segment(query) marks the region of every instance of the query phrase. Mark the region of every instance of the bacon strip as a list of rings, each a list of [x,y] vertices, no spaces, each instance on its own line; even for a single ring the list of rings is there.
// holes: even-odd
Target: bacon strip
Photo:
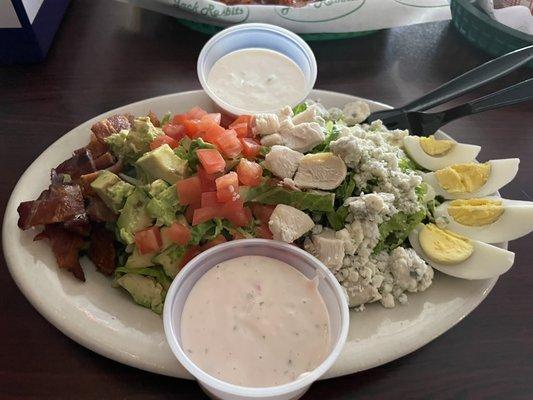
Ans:
[[[38,225],[42,225],[68,221],[78,216],[85,214],[84,200],[79,185],[69,185],[52,184],[47,190],[43,191],[37,200],[33,201],[22,202],[17,209],[19,216],[18,225],[21,229],[25,230]]]
[[[118,217],[99,197],[93,196],[88,196],[87,199],[88,204],[86,208],[86,212],[90,220],[96,222],[111,222],[116,221]]]
[[[40,234],[36,236],[34,240],[40,240],[44,238],[49,240],[58,265],[61,269],[66,269],[73,273],[75,277],[81,281],[85,282],[85,276],[83,271],[79,262],[79,252],[84,246],[84,242],[82,237],[78,235],[68,231],[60,225],[56,224],[49,224],[51,225],[46,225],[44,231]]]
[[[95,134],[91,131],[90,137],[90,141],[88,145],[74,151],[74,154],[77,154],[86,150],[88,150],[91,152],[92,156],[97,158],[108,151],[109,147],[105,142],[99,140]]]
[[[101,225],[94,224],[92,229],[90,245],[88,255],[95,265],[97,270],[108,276],[112,275],[116,267],[116,251],[114,245],[114,238],[112,232],[111,232]]]
[[[55,168],[56,172],[60,174],[67,174],[74,180],[78,179],[82,175],[90,173],[96,171],[97,169],[95,162],[91,153],[88,149],[80,149],[70,158],[66,160],[60,164]]]
[[[129,118],[129,115],[114,115],[94,124],[91,128],[91,130],[96,136],[102,143],[104,138],[119,132],[124,129],[130,129],[131,126]]]

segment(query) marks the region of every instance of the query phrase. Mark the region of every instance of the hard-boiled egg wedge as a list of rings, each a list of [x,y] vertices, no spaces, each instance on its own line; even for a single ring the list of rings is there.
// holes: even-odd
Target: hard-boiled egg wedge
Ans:
[[[455,164],[472,162],[480,152],[481,146],[458,143],[452,140],[444,139],[436,139],[433,135],[428,137],[406,136],[403,141],[404,148],[409,157],[422,167],[428,170],[433,171]]]
[[[473,240],[438,227],[434,224],[420,224],[409,234],[409,240],[415,251],[433,267],[441,272],[455,277],[472,280],[477,279],[486,279],[498,276],[504,273],[514,264],[514,253],[482,242]]]
[[[492,160],[485,163],[475,163],[455,164],[436,171],[423,174],[423,178],[425,182],[432,186],[436,194],[448,199],[465,199],[479,197],[483,197],[493,194],[511,181],[516,175],[518,171],[519,158],[508,159]]]
[[[435,209],[434,217],[439,226],[470,238],[488,243],[498,243],[516,239],[533,231],[533,202],[511,200],[494,197],[481,198],[446,201]]]

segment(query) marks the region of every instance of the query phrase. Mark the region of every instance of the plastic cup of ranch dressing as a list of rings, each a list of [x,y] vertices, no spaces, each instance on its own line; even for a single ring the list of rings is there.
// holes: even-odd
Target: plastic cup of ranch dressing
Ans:
[[[202,253],[189,262],[180,272],[171,285],[166,297],[163,315],[165,334],[170,347],[177,359],[191,375],[195,377],[205,392],[214,399],[231,400],[280,400],[297,399],[305,393],[313,382],[320,378],[333,364],[338,357],[346,341],[349,325],[349,313],[345,292],[332,273],[317,259],[298,247],[277,241],[261,239],[247,239],[233,241],[216,246]],[[225,262],[247,256],[267,257],[287,264],[302,274],[309,280],[318,277],[318,286],[314,286],[322,300],[329,318],[329,339],[323,360],[312,370],[304,372],[291,381],[276,386],[260,387],[241,386],[218,379],[200,368],[193,361],[190,349],[185,349],[181,328],[187,326],[182,320],[182,315],[186,315],[186,304],[189,296],[194,297],[191,292],[196,283],[209,271],[214,272]],[[228,368],[229,362],[225,362],[219,367]],[[261,266],[250,266],[260,270]],[[212,347],[212,351],[221,350]],[[217,326],[217,336],[220,331]]]
[[[234,25],[213,36],[204,46],[198,58],[197,67],[198,78],[204,90],[222,111],[234,115],[274,112],[287,105],[292,107],[306,99],[315,84],[317,73],[316,59],[310,47],[297,35],[283,28],[269,24],[255,23]]]

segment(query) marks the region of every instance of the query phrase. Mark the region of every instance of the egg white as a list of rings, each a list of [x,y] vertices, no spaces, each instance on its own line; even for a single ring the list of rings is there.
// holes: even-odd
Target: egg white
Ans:
[[[488,197],[488,199],[495,200],[501,200],[504,211],[502,215],[493,223],[478,227],[474,226],[468,226],[457,223],[448,212],[449,201],[445,202],[436,208],[434,215],[436,219],[443,218],[447,221],[445,228],[452,231],[475,240],[481,241],[487,243],[498,243],[513,240],[528,234],[533,231],[533,202],[512,200],[495,197]]]
[[[508,271],[514,263],[514,253],[498,247],[478,241],[472,240],[474,250],[471,256],[463,262],[452,265],[446,265],[434,262],[424,252],[419,242],[418,236],[420,231],[425,225],[419,224],[409,235],[409,242],[418,255],[434,268],[441,272],[454,277],[471,280],[487,279],[498,276]]]
[[[433,172],[423,174],[423,180],[427,183],[432,186],[435,191],[436,195],[440,195],[446,199],[466,199],[484,197],[493,194],[513,180],[517,173],[520,160],[517,158],[513,158],[509,159],[501,159],[487,161],[491,166],[490,174],[486,183],[479,190],[469,193],[449,193],[440,186]]]
[[[447,154],[440,156],[431,156],[424,151],[420,145],[420,137],[416,136],[405,136],[403,142],[404,148],[409,157],[414,160],[417,164],[426,169],[432,171],[438,170],[454,164],[467,163],[471,162],[476,158],[482,148],[477,145],[464,144],[456,142]]]

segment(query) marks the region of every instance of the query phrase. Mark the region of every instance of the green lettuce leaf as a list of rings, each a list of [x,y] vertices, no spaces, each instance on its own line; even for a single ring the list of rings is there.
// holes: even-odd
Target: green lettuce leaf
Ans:
[[[334,125],[333,121],[327,121],[325,126],[327,131],[326,136],[324,141],[311,150],[312,153],[325,152],[329,151],[330,145],[331,142],[337,140],[341,131]]]
[[[304,102],[297,105],[293,108],[293,111],[294,115],[300,114],[300,113],[304,112],[307,108],[308,107],[306,103]]]
[[[349,211],[348,207],[342,206],[335,211],[326,213],[326,217],[330,227],[336,231],[343,229],[345,225],[346,218],[348,215]]]
[[[191,230],[191,238],[189,244],[193,245],[197,245],[204,241],[208,241],[212,240],[220,234],[221,234],[224,227],[222,220],[216,217],[214,220],[207,221],[194,226]]]
[[[356,188],[356,184],[353,178],[355,172],[349,172],[343,182],[339,185],[335,191],[335,197],[338,202],[342,205],[347,198],[352,197]]]
[[[258,186],[252,187],[244,186],[240,188],[240,195],[244,202],[255,202],[272,205],[283,204],[291,206],[301,210],[318,211],[334,211],[333,205],[335,196],[332,192],[324,195],[299,191],[290,190],[277,186],[273,187],[265,183]]]
[[[376,254],[384,250],[386,251],[390,251],[399,246],[403,243],[409,234],[419,223],[423,221],[426,216],[426,208],[422,206],[421,210],[413,214],[407,214],[403,212],[400,212],[394,215],[388,220],[379,225],[380,241],[373,251]]]

